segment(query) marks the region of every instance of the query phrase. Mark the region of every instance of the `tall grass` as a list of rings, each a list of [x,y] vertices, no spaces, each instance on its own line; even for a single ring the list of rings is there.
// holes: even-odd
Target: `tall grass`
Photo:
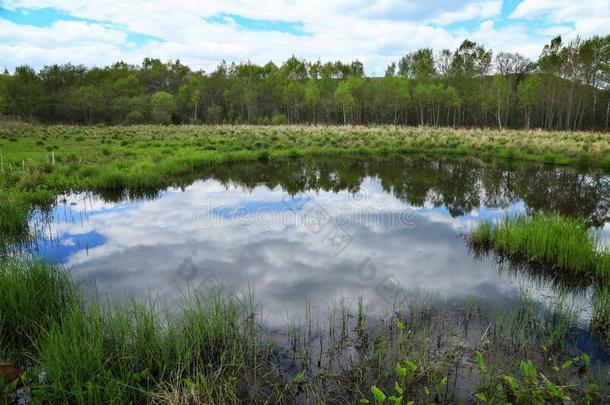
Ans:
[[[590,229],[583,220],[555,215],[547,215],[539,214],[531,216],[522,215],[508,216],[495,224],[488,221],[480,222],[472,231],[470,235],[471,242],[477,245],[492,247],[502,255],[518,260],[548,266],[557,271],[562,271],[576,275],[593,276],[606,279],[610,271],[607,249],[601,246],[598,235]]]
[[[8,193],[0,197],[0,240],[8,240],[12,239],[17,240],[24,237],[28,231],[27,224],[28,206],[24,202],[19,193]]]
[[[85,309],[74,305],[51,330],[41,344],[41,359],[45,370],[50,400],[61,402],[80,402],[103,403],[119,400],[123,403],[134,402],[146,402],[154,392],[162,392],[169,386],[187,381],[209,382],[210,391],[204,401],[216,398],[237,399],[237,383],[241,368],[245,367],[247,347],[251,339],[245,326],[245,311],[232,295],[227,296],[218,291],[205,298],[195,296],[185,297],[179,310],[169,315],[153,298],[140,303],[133,300],[126,304],[94,301]]]
[[[610,347],[610,286],[599,286],[594,291],[592,299],[592,305],[591,328],[594,332],[598,333],[604,340],[605,338]]]
[[[77,289],[67,273],[61,269],[42,262],[29,262],[0,260],[0,357],[20,357],[23,353],[31,350],[40,340],[45,330],[60,319],[62,315],[70,306],[79,301]]]
[[[526,296],[507,307],[505,302],[490,313],[474,299],[455,309],[427,293],[406,291],[379,320],[365,321],[363,300],[358,302],[357,314],[353,312],[350,304],[343,300],[329,310],[327,320],[313,319],[310,306],[307,310],[305,323],[295,322],[293,330],[277,335],[283,343],[279,345],[267,340],[261,314],[256,312],[253,298],[240,299],[227,291],[215,290],[206,295],[188,294],[170,309],[152,297],[120,303],[93,298],[85,305],[78,299],[65,300],[65,305],[48,305],[47,321],[37,323],[41,332],[36,335],[36,349],[30,352],[27,376],[24,381],[33,397],[42,403],[239,403],[355,403],[370,396],[372,386],[388,394],[396,388],[396,372],[406,399],[422,403],[461,403],[471,399],[477,391],[491,398],[502,398],[504,404],[517,393],[529,399],[534,388],[542,398],[553,399],[559,386],[577,402],[599,403],[607,394],[608,380],[607,367],[601,367],[599,375],[590,373],[587,356],[566,352],[564,342],[572,340],[576,315],[560,303],[548,313]],[[16,295],[20,284],[35,287],[45,285],[57,293],[68,278],[61,269],[22,264],[4,268],[3,279]],[[41,299],[26,306],[6,299],[1,304],[22,315],[11,323],[19,330],[31,323],[32,315],[26,310],[45,307],[55,298],[31,292],[28,300]],[[520,364],[525,362],[545,373],[532,387],[520,375]],[[471,367],[475,352],[484,357],[485,365],[479,376]],[[0,382],[0,401],[12,402],[17,397],[5,392]],[[519,385],[502,385],[505,376],[514,376]]]

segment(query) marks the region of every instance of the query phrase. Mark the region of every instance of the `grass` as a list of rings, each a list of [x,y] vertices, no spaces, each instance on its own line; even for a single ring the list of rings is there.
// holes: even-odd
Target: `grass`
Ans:
[[[225,299],[217,292],[204,299],[197,297],[186,298],[180,311],[175,315],[162,315],[161,308],[152,300],[139,303],[132,301],[128,304],[104,303],[95,302],[84,309],[78,306],[71,308],[49,332],[41,345],[41,362],[44,366],[47,385],[44,395],[52,401],[97,403],[115,401],[141,403],[146,402],[152,393],[160,390],[163,385],[195,379],[210,389],[198,399],[204,403],[221,397],[230,402],[236,399],[238,389],[236,385],[242,367],[249,363],[246,358],[249,341],[244,326],[243,312],[233,296]]]
[[[574,276],[598,278],[607,281],[610,274],[610,252],[601,245],[597,234],[590,229],[585,222],[579,219],[565,217],[558,215],[537,215],[531,216],[523,215],[507,216],[496,224],[486,221],[480,223],[471,231],[470,240],[475,245],[493,248],[504,256],[521,261],[547,266],[551,271],[566,272]]]
[[[468,156],[532,161],[547,164],[569,164],[610,169],[610,133],[472,130],[443,128],[376,127],[258,126],[138,126],[116,127],[43,126],[5,122],[0,125],[0,234],[18,236],[28,231],[25,219],[35,204],[51,200],[53,196],[63,192],[89,190],[108,192],[147,190],[167,187],[181,177],[195,172],[203,167],[223,163],[269,161],[299,157],[356,155],[421,154],[448,156]]]
[[[610,348],[610,286],[599,286],[594,290],[592,300],[592,306],[591,329],[595,332],[600,335],[602,339],[605,339]]]
[[[2,328],[2,356],[28,369],[21,382],[28,388],[20,393],[42,402],[95,403],[113,402],[232,403],[237,401],[284,403],[353,403],[393,394],[421,403],[483,401],[535,403],[571,398],[578,402],[596,403],[609,396],[607,367],[597,376],[581,353],[574,349],[576,318],[567,308],[553,308],[550,315],[527,297],[509,308],[486,309],[474,300],[457,308],[417,292],[409,292],[386,313],[373,321],[360,300],[356,316],[345,302],[329,310],[328,319],[312,319],[311,307],[306,308],[306,322],[294,322],[282,333],[265,329],[262,315],[252,303],[227,292],[185,296],[173,305],[149,299],[124,303],[102,301],[95,295],[85,303],[74,283],[62,269],[42,263],[0,261],[0,324]],[[193,126],[79,127],[69,126],[1,125],[0,130],[0,236],[18,240],[28,235],[27,220],[33,207],[49,204],[57,193],[91,189],[112,194],[160,188],[220,163],[248,162],[248,166],[297,157],[406,154],[464,155],[610,168],[610,134],[527,131],[489,131],[418,128]],[[556,270],[582,275],[609,275],[609,255],[595,251],[597,240],[581,221],[558,218],[509,218],[495,227],[485,222],[472,232],[473,242],[501,246],[504,254],[550,265]],[[607,331],[608,294],[599,289],[595,297],[591,329]],[[0,400],[14,400],[14,386],[5,388],[0,381]],[[252,183],[251,167],[246,168],[243,178]],[[395,392],[397,376],[403,393]],[[282,180],[278,169],[273,181]],[[485,362],[481,368],[478,352]]]
[[[21,197],[20,193],[11,193],[0,196],[0,234],[0,238],[4,239],[9,237],[16,240],[22,239],[26,237],[28,233],[27,223],[28,209],[28,203]]]
[[[70,305],[78,300],[76,287],[66,272],[61,269],[42,262],[23,262],[11,260],[0,260],[0,329],[2,333],[0,337],[0,349],[4,355],[0,357],[22,356],[25,351],[32,349],[40,339],[46,329],[60,318],[64,312]]]
[[[610,134],[528,131],[496,131],[417,128],[373,127],[314,127],[292,126],[268,127],[236,126],[171,126],[98,127],[14,125],[3,124],[0,128],[0,148],[3,158],[0,176],[0,188],[30,190],[40,187],[56,191],[77,188],[153,187],[168,181],[171,176],[191,171],[199,165],[223,161],[258,160],[325,154],[362,153],[426,153],[529,160],[553,164],[583,164],[604,167],[610,159]],[[146,181],[137,181],[143,174]],[[156,176],[148,176],[152,169]]]
[[[374,317],[366,312],[365,303],[359,299],[355,313],[347,300],[340,300],[323,319],[313,317],[311,305],[306,308],[304,320],[296,319],[287,326],[287,332],[267,330],[253,295],[239,296],[219,289],[204,295],[193,293],[183,297],[171,307],[150,297],[118,303],[93,298],[85,304],[76,294],[62,306],[45,304],[63,295],[66,285],[74,286],[62,269],[21,262],[4,268],[3,277],[12,283],[45,287],[43,294],[32,295],[28,306],[17,300],[3,298],[2,309],[21,316],[11,321],[14,329],[24,329],[35,323],[41,333],[31,334],[35,344],[25,343],[20,349],[28,353],[27,360],[19,364],[29,370],[20,378],[25,390],[0,385],[0,400],[11,402],[15,395],[51,403],[237,403],[355,403],[363,399],[372,403],[383,396],[402,395],[404,404],[411,400],[422,404],[467,402],[484,398],[491,403],[541,403],[571,399],[580,403],[598,403],[608,396],[608,365],[592,363],[590,358],[573,346],[577,336],[577,314],[560,301],[545,311],[524,292],[520,300],[490,309],[472,299],[457,307],[423,292],[407,291],[390,306],[387,313]],[[25,314],[24,309],[45,309],[41,315]],[[16,340],[16,347],[25,342]]]

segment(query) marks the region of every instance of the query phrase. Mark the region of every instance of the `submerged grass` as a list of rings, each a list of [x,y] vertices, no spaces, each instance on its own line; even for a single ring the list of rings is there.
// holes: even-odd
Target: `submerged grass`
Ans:
[[[502,255],[518,260],[542,265],[550,267],[552,271],[568,272],[575,276],[581,276],[592,277],[608,281],[610,273],[609,251],[601,245],[598,235],[589,228],[585,222],[579,219],[565,217],[558,215],[549,215],[539,214],[531,216],[522,215],[508,216],[496,223],[485,221],[478,224],[471,232],[470,239],[473,244],[486,247],[492,247]]]
[[[591,329],[598,334],[601,338],[606,340],[608,346],[610,347],[610,286],[599,286],[594,291],[592,299],[592,306]]]
[[[306,319],[291,321],[287,333],[268,331],[252,296],[240,297],[223,290],[215,290],[206,295],[188,294],[171,309],[153,298],[122,303],[93,299],[85,304],[77,296],[62,306],[52,305],[46,307],[47,314],[33,319],[41,333],[33,334],[36,345],[26,344],[21,349],[29,351],[28,362],[19,364],[29,369],[20,380],[26,388],[8,390],[0,384],[0,400],[9,402],[18,398],[49,403],[278,403],[339,403],[374,402],[383,396],[403,397],[398,403],[414,401],[419,404],[479,402],[538,404],[571,400],[580,403],[598,403],[608,396],[608,365],[594,363],[574,345],[577,314],[560,300],[549,312],[544,310],[525,293],[520,301],[490,309],[473,299],[456,308],[424,292],[406,292],[393,303],[387,314],[377,319],[366,315],[365,303],[359,299],[356,313],[344,298],[330,309],[326,320],[313,318],[311,306],[306,309]],[[37,295],[39,308],[61,295],[68,278],[59,268],[22,264],[4,268],[4,277],[17,284],[45,286],[45,293]],[[2,308],[14,312],[35,308],[12,299],[5,299]],[[24,314],[10,322],[14,328],[21,329],[32,322],[32,315]]]

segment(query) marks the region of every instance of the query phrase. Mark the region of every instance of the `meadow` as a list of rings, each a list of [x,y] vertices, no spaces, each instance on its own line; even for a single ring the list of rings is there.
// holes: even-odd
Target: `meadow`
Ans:
[[[324,154],[359,153],[457,155],[534,161],[547,164],[577,164],[583,166],[610,169],[610,134],[589,132],[507,131],[437,128],[389,127],[235,126],[138,126],[116,127],[40,126],[15,123],[0,126],[0,150],[2,154],[0,185],[3,189],[29,191],[40,189],[48,190],[138,188],[155,187],[167,183],[174,176],[190,172],[202,164],[243,160],[257,160]]]

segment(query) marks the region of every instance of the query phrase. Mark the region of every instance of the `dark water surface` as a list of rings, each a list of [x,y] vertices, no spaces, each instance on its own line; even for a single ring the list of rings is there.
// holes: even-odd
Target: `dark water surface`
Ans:
[[[556,282],[524,272],[510,271],[493,257],[475,258],[463,237],[478,220],[501,218],[508,213],[546,210],[584,218],[599,229],[606,241],[610,240],[610,178],[600,174],[584,173],[572,168],[553,168],[528,165],[483,164],[474,160],[445,161],[393,158],[314,159],[265,163],[242,163],[210,168],[198,174],[196,180],[146,196],[78,194],[63,196],[44,222],[41,214],[31,219],[37,230],[36,254],[67,266],[80,281],[94,280],[99,293],[121,298],[132,293],[138,296],[151,292],[167,298],[177,298],[189,289],[207,289],[222,285],[241,290],[252,289],[261,300],[265,318],[272,324],[281,324],[294,314],[302,314],[308,301],[321,313],[341,296],[353,301],[362,296],[369,312],[382,311],[401,290],[424,290],[450,302],[474,298],[493,304],[516,300],[523,290],[545,305],[560,296]],[[581,310],[584,318],[590,309],[588,289],[562,289],[561,296]]]

